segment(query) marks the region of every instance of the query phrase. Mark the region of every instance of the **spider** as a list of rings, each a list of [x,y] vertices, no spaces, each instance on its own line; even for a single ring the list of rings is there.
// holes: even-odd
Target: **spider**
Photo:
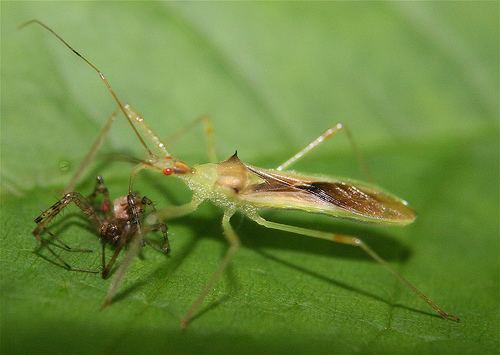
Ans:
[[[156,211],[152,201],[145,196],[141,197],[138,193],[134,192],[119,197],[111,203],[108,190],[101,176],[97,176],[95,188],[91,194],[86,197],[77,192],[69,192],[34,220],[37,225],[32,234],[41,243],[36,252],[40,252],[42,248],[46,248],[60,263],[49,261],[70,271],[97,273],[100,271],[75,268],[63,260],[54,250],[51,246],[70,252],[91,252],[91,250],[71,248],[46,228],[50,221],[72,202],[81,210],[90,221],[99,237],[102,246],[101,259],[102,266],[101,275],[103,279],[107,278],[118,256],[125,246],[129,245],[129,250],[111,286],[117,288],[127,268],[141,247],[147,244],[165,254],[169,253],[170,249],[166,224],[158,223],[142,226],[141,222],[146,214],[146,207],[150,207],[154,214]],[[160,247],[148,239],[142,237],[147,233],[153,231],[161,231],[163,239]],[[114,246],[114,252],[110,260],[106,264],[105,251],[106,243]],[[103,201],[97,209],[95,205],[97,194],[103,194]],[[51,237],[46,239],[40,236],[45,230]],[[137,245],[137,248],[133,248],[132,244]]]

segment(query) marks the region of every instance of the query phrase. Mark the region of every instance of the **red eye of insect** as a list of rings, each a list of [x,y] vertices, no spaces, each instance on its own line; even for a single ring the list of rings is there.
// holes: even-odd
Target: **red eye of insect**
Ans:
[[[170,168],[166,167],[168,168],[164,168],[162,172],[163,172],[164,175],[169,176],[167,175],[172,175],[174,171],[172,170],[174,169]]]

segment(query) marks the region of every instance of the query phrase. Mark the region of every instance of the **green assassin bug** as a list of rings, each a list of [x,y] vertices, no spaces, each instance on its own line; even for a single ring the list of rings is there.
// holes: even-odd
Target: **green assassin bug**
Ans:
[[[258,213],[262,209],[291,209],[372,223],[403,226],[412,223],[416,216],[405,201],[371,184],[322,176],[302,174],[284,171],[325,140],[346,127],[339,123],[326,131],[291,158],[274,169],[263,169],[242,162],[236,154],[221,162],[217,161],[212,141],[212,131],[210,121],[206,118],[198,120],[205,123],[208,143],[209,163],[191,166],[171,155],[162,141],[146,124],[140,114],[121,101],[102,72],[91,62],[78,52],[49,27],[37,20],[31,20],[21,26],[36,23],[52,33],[66,46],[96,71],[119,108],[109,118],[66,189],[71,190],[81,174],[95,154],[117,115],[121,111],[147,153],[145,159],[140,161],[131,171],[129,186],[129,192],[132,191],[133,180],[137,173],[144,169],[154,170],[165,175],[179,178],[193,191],[192,201],[184,205],[161,209],[154,215],[157,220],[168,220],[194,212],[203,201],[208,200],[223,210],[222,225],[225,237],[229,244],[229,248],[219,265],[199,295],[194,301],[181,321],[181,326],[185,329],[207,295],[214,287],[240,246],[239,238],[230,223],[231,217],[237,212],[265,227],[348,245],[358,247],[395,276],[398,281],[417,295],[442,317],[454,321],[459,321],[459,318],[446,312],[415,286],[394,269],[363,241],[357,237],[343,234],[337,234],[278,223],[266,220]],[[112,300],[117,288],[111,286],[103,304],[109,304]],[[138,239],[143,237],[138,233]]]

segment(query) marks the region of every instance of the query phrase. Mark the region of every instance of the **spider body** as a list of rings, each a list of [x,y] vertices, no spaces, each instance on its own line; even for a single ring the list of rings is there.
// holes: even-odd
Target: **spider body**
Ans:
[[[74,268],[67,263],[53,250],[51,246],[67,251],[76,251],[85,252],[90,250],[73,249],[60,240],[57,236],[47,230],[51,237],[45,240],[41,237],[51,220],[72,202],[80,209],[92,224],[101,242],[102,248],[102,269],[101,273],[103,278],[107,277],[121,250],[137,236],[139,236],[140,246],[148,244],[158,249],[165,254],[170,251],[167,233],[167,226],[163,223],[142,226],[142,221],[146,215],[146,207],[150,207],[153,212],[155,211],[152,201],[145,196],[141,197],[138,193],[134,192],[127,195],[116,198],[111,206],[108,190],[105,185],[102,177],[98,176],[94,190],[87,198],[77,192],[70,192],[66,194],[34,220],[37,225],[33,232],[34,237],[41,243],[38,252],[44,247],[59,261],[59,265],[71,271],[75,271],[97,273],[98,271]],[[163,242],[160,248],[156,247],[154,243],[148,239],[142,237],[144,233],[160,230],[163,235]],[[105,244],[113,245],[115,252],[107,264],[105,260]],[[99,207],[95,207],[97,194],[103,194],[103,201]]]

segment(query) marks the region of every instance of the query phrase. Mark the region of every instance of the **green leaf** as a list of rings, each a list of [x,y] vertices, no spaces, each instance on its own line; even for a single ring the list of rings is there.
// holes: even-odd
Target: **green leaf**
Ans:
[[[498,227],[499,8],[497,2],[387,3],[128,3],[1,2],[1,93],[1,170],[1,348],[3,353],[262,353],[498,353],[498,296],[499,292]],[[412,226],[399,229],[339,222],[330,218],[283,211],[266,213],[268,218],[290,224],[358,235],[446,310],[461,317],[459,325],[439,318],[422,302],[362,252],[323,241],[263,229],[237,215],[232,222],[244,245],[186,333],[181,333],[178,322],[207,281],[227,247],[222,236],[219,210],[208,204],[188,217],[168,223],[173,255],[166,257],[147,247],[132,266],[116,302],[102,312],[98,310],[110,282],[95,275],[66,272],[34,254],[33,219],[55,201],[115,105],[95,73],[41,28],[33,26],[17,32],[16,25],[32,18],[43,20],[100,67],[122,99],[142,113],[152,128],[165,138],[201,114],[209,114],[214,120],[216,143],[221,159],[236,151],[245,162],[264,167],[275,167],[339,120],[349,126],[379,185],[409,200],[420,216]],[[295,166],[297,170],[362,178],[346,138],[339,135]],[[56,220],[53,227],[69,245],[95,249],[92,254],[64,253],[64,258],[75,267],[99,268],[99,242],[73,207]],[[189,191],[173,179],[145,173],[137,181],[136,189],[154,200],[158,208],[189,201]],[[102,174],[114,197],[126,194],[130,165],[101,159],[93,163],[77,190],[85,194],[91,191],[95,175]],[[140,156],[143,152],[124,120],[118,120],[102,150]],[[189,163],[205,162],[205,149],[200,128],[169,149]]]

